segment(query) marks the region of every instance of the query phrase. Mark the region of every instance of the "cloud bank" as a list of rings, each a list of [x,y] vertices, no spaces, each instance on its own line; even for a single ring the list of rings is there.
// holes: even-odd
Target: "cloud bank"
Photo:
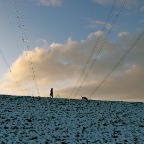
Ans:
[[[41,96],[49,96],[49,91],[51,87],[54,87],[54,93],[55,97],[58,93],[62,97],[68,97],[77,81],[80,75],[82,70],[85,65],[92,50],[96,43],[96,41],[100,35],[104,35],[101,31],[97,31],[88,35],[87,39],[79,41],[75,41],[69,37],[65,43],[53,43],[45,47],[37,47],[33,50],[28,52],[23,52],[21,56],[14,61],[11,67],[12,73],[8,72],[5,75],[5,81],[0,85],[1,89],[5,89],[14,92],[16,88],[18,93],[18,89],[14,81],[18,81],[24,90],[25,94],[34,91],[34,95],[36,95],[32,78],[28,64],[29,62],[29,57],[31,57],[34,68],[37,81],[40,91]],[[109,78],[91,98],[91,99],[112,100],[138,101],[144,101],[144,95],[143,97],[144,89],[144,77],[143,73],[144,69],[144,56],[144,44],[143,46],[144,37],[139,43],[137,47],[128,55],[125,61],[121,63],[120,67],[112,74]],[[129,36],[127,32],[121,32],[117,35],[119,39],[115,44],[110,41],[106,41],[102,52],[99,56],[94,66],[82,88],[78,94],[75,98],[80,98],[81,95],[88,97],[90,93],[94,90],[103,79],[111,70],[115,64],[116,64],[127,49],[137,36]],[[99,51],[97,47],[96,52]],[[90,62],[92,62],[94,55],[93,57]],[[70,97],[73,98],[74,94]]]

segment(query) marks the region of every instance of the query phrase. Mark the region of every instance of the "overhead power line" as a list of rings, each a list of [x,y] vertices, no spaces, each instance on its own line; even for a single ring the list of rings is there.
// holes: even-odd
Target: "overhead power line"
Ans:
[[[20,52],[24,50],[19,46],[19,45],[17,41],[16,35],[14,31],[13,25],[11,21],[8,9],[6,4],[4,0],[3,0],[4,6],[8,20],[10,25],[11,31],[12,31],[14,40],[16,44],[16,47]],[[32,94],[33,96],[33,93]]]
[[[74,87],[69,96],[69,99],[75,90],[79,82],[83,75],[86,70],[86,69],[90,62],[93,55],[93,52],[94,54],[97,47],[97,45],[100,40],[102,36],[103,35],[99,35],[98,39],[97,40],[96,44],[92,50],[92,51],[89,56],[88,59],[88,60],[85,65],[80,75],[80,76],[77,81]],[[106,21],[101,30],[102,32],[106,32],[105,31],[107,28],[108,22],[111,17],[114,10],[117,2],[119,0],[114,0],[114,1],[110,10],[107,19],[106,17]]]
[[[113,21],[112,20],[111,26],[108,30],[108,31],[105,35],[104,40],[103,38],[101,45],[100,43],[100,47],[98,51],[95,55],[94,57],[95,57],[93,61],[92,62],[92,63],[89,67],[88,71],[82,81],[80,86],[78,88],[74,96],[74,97],[77,96],[78,93],[82,87],[90,72],[95,63],[98,58],[98,57],[102,50],[106,41],[107,41],[108,37],[114,26],[123,8],[125,4],[126,0],[123,0],[121,4],[120,3],[120,7],[114,16]]]
[[[22,50],[22,48],[21,50],[16,39],[15,33],[13,27],[10,17],[7,6],[5,2],[5,0],[3,0],[4,6],[8,20],[11,28],[12,34],[13,32],[14,39],[16,43],[17,48],[20,52]]]
[[[130,52],[136,45],[139,41],[144,35],[144,30],[137,38],[134,42],[127,50],[124,54],[112,69],[104,78],[99,84],[92,92],[93,93],[89,93],[91,94],[87,97],[91,97],[101,86],[108,78],[113,72],[120,64]]]
[[[13,1],[14,7],[17,15],[18,25],[21,31],[23,44],[25,45],[27,50],[26,49],[26,54],[29,59],[28,64],[29,62],[29,66],[32,74],[32,79],[35,85],[37,93],[38,93],[38,96],[40,96],[40,92],[38,86],[36,77],[34,68],[32,60],[32,58],[29,54],[30,49],[29,40],[27,34],[27,30],[25,25],[24,14],[21,1],[19,0],[18,1],[14,0]]]

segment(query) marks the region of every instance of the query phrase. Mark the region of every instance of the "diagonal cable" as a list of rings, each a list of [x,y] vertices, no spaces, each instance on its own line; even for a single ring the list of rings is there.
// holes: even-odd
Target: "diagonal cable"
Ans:
[[[99,50],[98,51],[95,56],[95,58],[90,66],[88,71],[83,80],[81,83],[81,84],[75,94],[74,97],[77,96],[78,93],[82,87],[90,72],[95,63],[98,58],[99,54],[101,53],[102,49],[103,48],[106,41],[107,41],[108,37],[114,26],[123,8],[125,4],[126,0],[122,0],[124,1],[122,2],[119,10],[116,14],[114,20],[113,18],[112,24],[110,28],[103,41],[101,45]]]
[[[83,75],[86,70],[86,69],[90,62],[92,55],[93,57],[93,52],[94,54],[97,47],[98,43],[100,40],[102,36],[103,35],[100,35],[97,40],[96,44],[92,50],[92,52],[91,52],[87,62],[84,67],[84,68],[81,73],[80,76],[75,85],[69,96],[69,99],[75,90],[79,82]],[[114,0],[113,4],[110,10],[108,17],[107,16],[106,21],[101,30],[103,33],[104,33],[107,28],[108,22],[111,17],[116,5],[116,4],[118,0]]]
[[[38,86],[36,77],[34,68],[32,60],[32,58],[29,54],[30,49],[29,40],[27,36],[26,26],[25,25],[24,16],[23,12],[22,5],[21,1],[18,0],[17,2],[14,0],[13,1],[14,7],[17,14],[18,24],[21,31],[23,44],[26,46],[27,50],[26,49],[26,54],[29,59],[29,61],[28,61],[30,69],[32,74],[32,78],[36,88],[38,95],[39,97],[40,95],[40,94]],[[21,7],[19,7],[21,10],[18,9],[18,4],[17,4],[18,2],[20,6],[21,4]]]
[[[12,34],[13,32],[14,40],[16,44],[17,49],[21,52],[23,49],[19,47],[19,45],[17,41],[15,33],[13,27],[10,17],[7,6],[5,3],[5,1],[3,0],[4,6],[8,20],[11,28]],[[32,93],[32,95],[33,95],[33,94]]]
[[[139,41],[144,35],[144,30],[137,38],[134,42],[124,54],[112,69],[105,77],[94,90],[93,92],[92,90],[92,94],[91,92],[89,96],[90,98],[101,86],[109,77],[113,72],[120,64],[130,52],[136,45]]]

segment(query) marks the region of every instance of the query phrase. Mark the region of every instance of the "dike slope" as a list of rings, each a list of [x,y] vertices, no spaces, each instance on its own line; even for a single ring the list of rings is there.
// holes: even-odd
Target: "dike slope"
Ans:
[[[101,101],[88,100],[60,99],[41,98],[31,97],[27,97],[9,96],[1,95],[0,98],[0,144],[144,144],[144,103],[136,102],[123,102]]]

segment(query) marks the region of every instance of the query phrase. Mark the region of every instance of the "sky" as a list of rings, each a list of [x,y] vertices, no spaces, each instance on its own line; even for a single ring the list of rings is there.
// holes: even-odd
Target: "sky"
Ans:
[[[144,68],[144,38],[143,34],[138,40],[139,35],[144,31],[144,0],[24,0],[0,0],[0,67],[1,65],[0,74],[0,94],[29,95],[45,97],[49,97],[50,88],[54,87],[54,97],[60,96],[62,98],[81,98],[81,96],[88,97],[88,99],[103,100],[134,101],[144,101],[144,76],[143,72]],[[125,54],[132,46],[132,49],[120,63],[119,62]],[[119,63],[117,67],[114,70],[112,69]]]

